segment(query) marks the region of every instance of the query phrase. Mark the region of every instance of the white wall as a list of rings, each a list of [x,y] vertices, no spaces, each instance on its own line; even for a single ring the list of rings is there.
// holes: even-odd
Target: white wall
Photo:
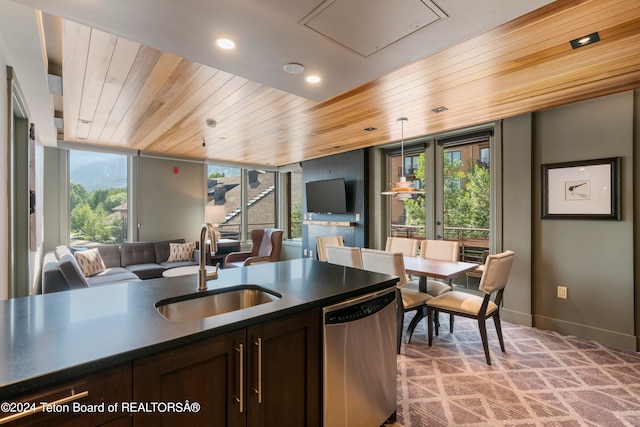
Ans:
[[[0,166],[1,173],[0,184],[0,213],[4,213],[8,212],[8,196],[7,192],[9,168],[8,167],[7,151],[8,144],[8,100],[6,87],[7,77],[6,68],[8,64],[9,52],[2,34],[0,31],[0,80],[1,84],[0,97]],[[0,299],[8,299],[8,247],[9,243],[8,228],[8,216],[0,214],[0,260],[4,260],[0,267]]]
[[[35,251],[31,251],[26,255],[29,268],[28,279],[18,285],[20,289],[19,294],[27,294],[38,281],[42,255],[43,185],[43,147],[40,140],[49,145],[55,145],[57,132],[54,125],[47,80],[47,69],[40,31],[39,15],[34,9],[17,4],[9,0],[0,0],[0,142],[0,168],[2,175],[0,182],[0,258],[4,264],[0,265],[0,299],[6,299],[9,294],[10,249],[9,220],[9,197],[8,192],[9,178],[8,149],[11,143],[9,134],[10,124],[13,118],[9,116],[9,102],[7,86],[7,65],[12,68],[19,84],[27,111],[28,122],[35,124],[37,145],[36,146],[36,189],[37,193],[36,208],[38,231]]]

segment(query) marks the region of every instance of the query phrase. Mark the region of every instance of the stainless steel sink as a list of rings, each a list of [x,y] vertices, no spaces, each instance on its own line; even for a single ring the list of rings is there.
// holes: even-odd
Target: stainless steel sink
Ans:
[[[228,288],[195,293],[158,301],[154,304],[158,312],[166,318],[172,321],[180,321],[195,320],[243,309],[278,300],[282,295],[256,285],[246,284]]]

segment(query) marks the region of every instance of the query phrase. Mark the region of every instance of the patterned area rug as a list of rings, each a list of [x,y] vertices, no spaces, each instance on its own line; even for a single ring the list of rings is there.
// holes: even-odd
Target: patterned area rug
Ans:
[[[487,366],[476,322],[470,319],[456,317],[454,333],[449,333],[448,316],[441,315],[440,337],[434,337],[433,347],[428,347],[426,333],[426,321],[422,321],[416,330],[410,344],[403,344],[398,360],[398,423],[405,427],[444,426],[640,426],[640,354],[606,347],[600,344],[579,338],[502,322],[506,353],[501,353],[492,320],[487,323],[492,366]]]

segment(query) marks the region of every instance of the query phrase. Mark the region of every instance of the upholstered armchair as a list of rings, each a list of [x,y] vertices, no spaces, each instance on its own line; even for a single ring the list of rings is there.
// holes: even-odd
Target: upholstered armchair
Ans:
[[[240,267],[258,263],[273,262],[279,261],[282,247],[283,230],[270,228],[264,229],[255,229],[251,231],[252,246],[251,251],[237,252],[231,252],[225,258],[225,268],[234,267]]]

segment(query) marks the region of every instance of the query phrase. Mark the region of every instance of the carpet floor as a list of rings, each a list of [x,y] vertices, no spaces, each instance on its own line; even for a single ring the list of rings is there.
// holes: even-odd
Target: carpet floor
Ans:
[[[501,353],[492,320],[487,323],[492,366],[487,366],[476,322],[470,319],[457,317],[453,334],[449,333],[448,316],[442,315],[440,335],[434,339],[432,348],[427,345],[426,321],[422,321],[416,330],[410,344],[403,344],[398,360],[398,423],[404,427],[447,426],[640,426],[640,354],[607,347],[594,342],[553,332],[502,322],[506,353]]]

